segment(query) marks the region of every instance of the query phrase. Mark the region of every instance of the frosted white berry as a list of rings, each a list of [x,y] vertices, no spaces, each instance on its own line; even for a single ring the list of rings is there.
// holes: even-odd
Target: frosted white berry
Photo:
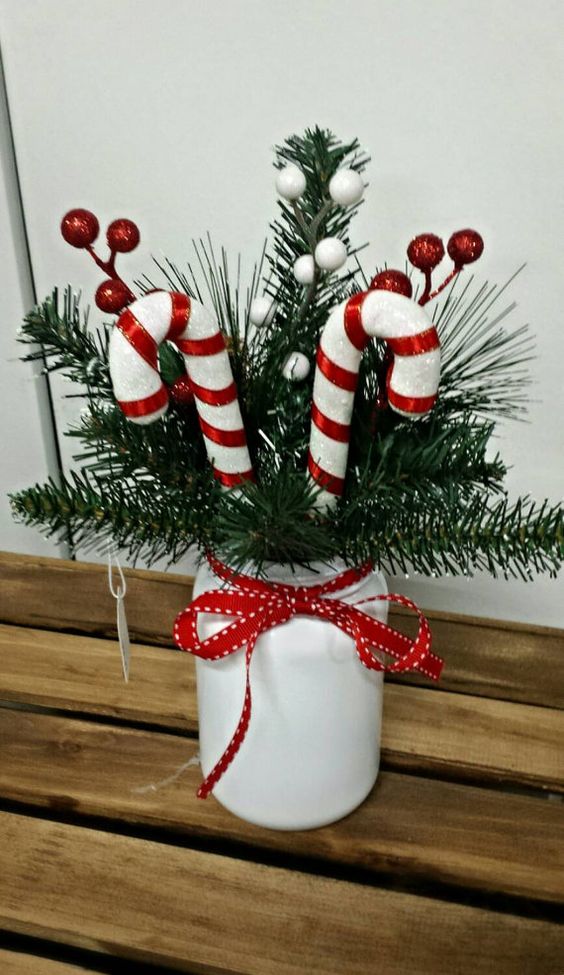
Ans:
[[[304,193],[306,186],[306,177],[300,168],[293,164],[289,164],[278,172],[276,179],[276,189],[280,196],[287,200],[292,201],[297,200]]]
[[[313,282],[315,270],[315,264],[313,256],[309,254],[300,257],[295,261],[293,269],[296,280],[300,283],[306,285]]]
[[[359,173],[352,169],[341,169],[336,172],[329,184],[329,192],[331,197],[334,202],[342,206],[349,206],[358,203],[361,199],[363,195],[364,189],[362,178]]]
[[[292,381],[297,382],[306,378],[310,371],[310,363],[307,357],[302,352],[292,352],[288,357],[283,367],[282,371],[285,378]]]
[[[258,296],[252,300],[249,311],[249,317],[251,322],[256,326],[269,325],[272,321],[276,312],[277,306],[271,299],[265,296]]]
[[[327,271],[334,271],[343,266],[347,258],[347,253],[345,245],[338,238],[332,237],[327,237],[320,241],[315,250],[315,261],[320,268]]]

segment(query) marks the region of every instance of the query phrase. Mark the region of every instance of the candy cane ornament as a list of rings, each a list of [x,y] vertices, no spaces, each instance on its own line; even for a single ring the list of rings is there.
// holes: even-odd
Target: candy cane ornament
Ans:
[[[174,342],[183,356],[196,406],[207,453],[216,477],[224,487],[233,487],[245,480],[254,479],[238,398],[224,339],[216,319],[201,303],[181,293],[158,291],[146,295],[131,304],[119,317],[111,335],[109,349],[109,365],[114,394],[120,407],[128,419],[138,424],[148,424],[160,418],[168,409],[169,395],[158,371],[158,348],[165,341]]]
[[[351,418],[362,353],[373,337],[383,339],[394,356],[386,381],[389,406],[403,416],[414,419],[427,414],[436,401],[440,374],[440,349],[436,328],[422,307],[405,296],[391,291],[371,290],[354,296],[336,307],[329,316],[319,344],[313,394],[312,419],[308,465],[310,477],[322,489],[316,500],[316,506],[324,511],[333,507],[343,491],[349,448]]]

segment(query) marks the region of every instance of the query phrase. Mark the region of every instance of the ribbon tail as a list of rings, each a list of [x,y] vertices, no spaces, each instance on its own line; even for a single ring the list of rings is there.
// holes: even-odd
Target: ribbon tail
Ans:
[[[244,702],[239,722],[229,743],[223,754],[202,783],[197,792],[197,798],[206,799],[224,773],[232,762],[246,736],[250,721],[252,701],[250,678],[250,664],[257,637],[256,635],[248,642],[245,655],[245,664],[246,676]]]

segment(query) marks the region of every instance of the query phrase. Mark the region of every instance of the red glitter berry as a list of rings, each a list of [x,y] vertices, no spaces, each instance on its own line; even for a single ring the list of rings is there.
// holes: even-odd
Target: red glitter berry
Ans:
[[[447,245],[447,250],[456,267],[460,267],[466,264],[472,263],[480,257],[484,248],[484,242],[480,234],[472,229],[463,229],[452,234]]]
[[[174,403],[179,406],[190,406],[194,401],[194,395],[191,388],[189,379],[187,375],[181,375],[170,388],[170,395]]]
[[[112,251],[126,253],[134,250],[140,242],[140,233],[138,227],[132,220],[121,218],[112,222],[107,229],[107,241]]]
[[[120,280],[107,279],[98,286],[95,297],[95,302],[98,308],[105,312],[115,314],[119,313],[132,299],[131,293],[128,287]]]
[[[409,298],[412,296],[412,286],[409,277],[404,273],[398,270],[386,269],[375,275],[370,284],[370,290],[385,290],[395,292],[403,295]]]
[[[99,231],[99,222],[95,215],[91,212],[85,209],[73,209],[66,213],[61,222],[61,232],[64,239],[68,244],[77,248],[84,248],[91,245],[97,238]]]
[[[412,265],[422,271],[430,271],[439,264],[443,257],[445,252],[442,240],[436,235],[429,233],[416,236],[410,243],[407,250],[407,256]]]

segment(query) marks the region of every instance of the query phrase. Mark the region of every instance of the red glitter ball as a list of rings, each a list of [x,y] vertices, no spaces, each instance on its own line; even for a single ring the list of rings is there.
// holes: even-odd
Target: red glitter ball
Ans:
[[[409,298],[412,296],[412,286],[409,277],[404,273],[398,270],[386,269],[375,275],[370,284],[370,290],[385,290],[395,292],[403,295]]]
[[[429,233],[417,235],[410,243],[407,250],[407,255],[410,262],[418,269],[424,271],[430,271],[439,264],[443,257],[445,252],[442,240],[436,235]]]
[[[73,209],[66,213],[61,222],[61,232],[65,241],[76,248],[84,248],[92,244],[97,238],[99,231],[99,222],[95,215],[91,212],[85,209]]]
[[[118,280],[107,279],[98,286],[95,297],[95,302],[98,308],[105,312],[118,314],[131,300],[131,293],[128,287],[122,281]]]
[[[453,233],[448,242],[447,247],[447,251],[457,268],[475,261],[481,256],[484,248],[484,243],[483,239],[479,233],[472,229],[464,229]]]
[[[194,395],[191,388],[188,376],[184,375],[178,378],[170,388],[170,395],[175,404],[179,406],[190,406],[194,401]]]
[[[113,251],[124,253],[129,252],[135,249],[139,243],[140,239],[140,233],[136,224],[132,221],[125,218],[114,220],[107,229],[107,240],[108,244]]]

